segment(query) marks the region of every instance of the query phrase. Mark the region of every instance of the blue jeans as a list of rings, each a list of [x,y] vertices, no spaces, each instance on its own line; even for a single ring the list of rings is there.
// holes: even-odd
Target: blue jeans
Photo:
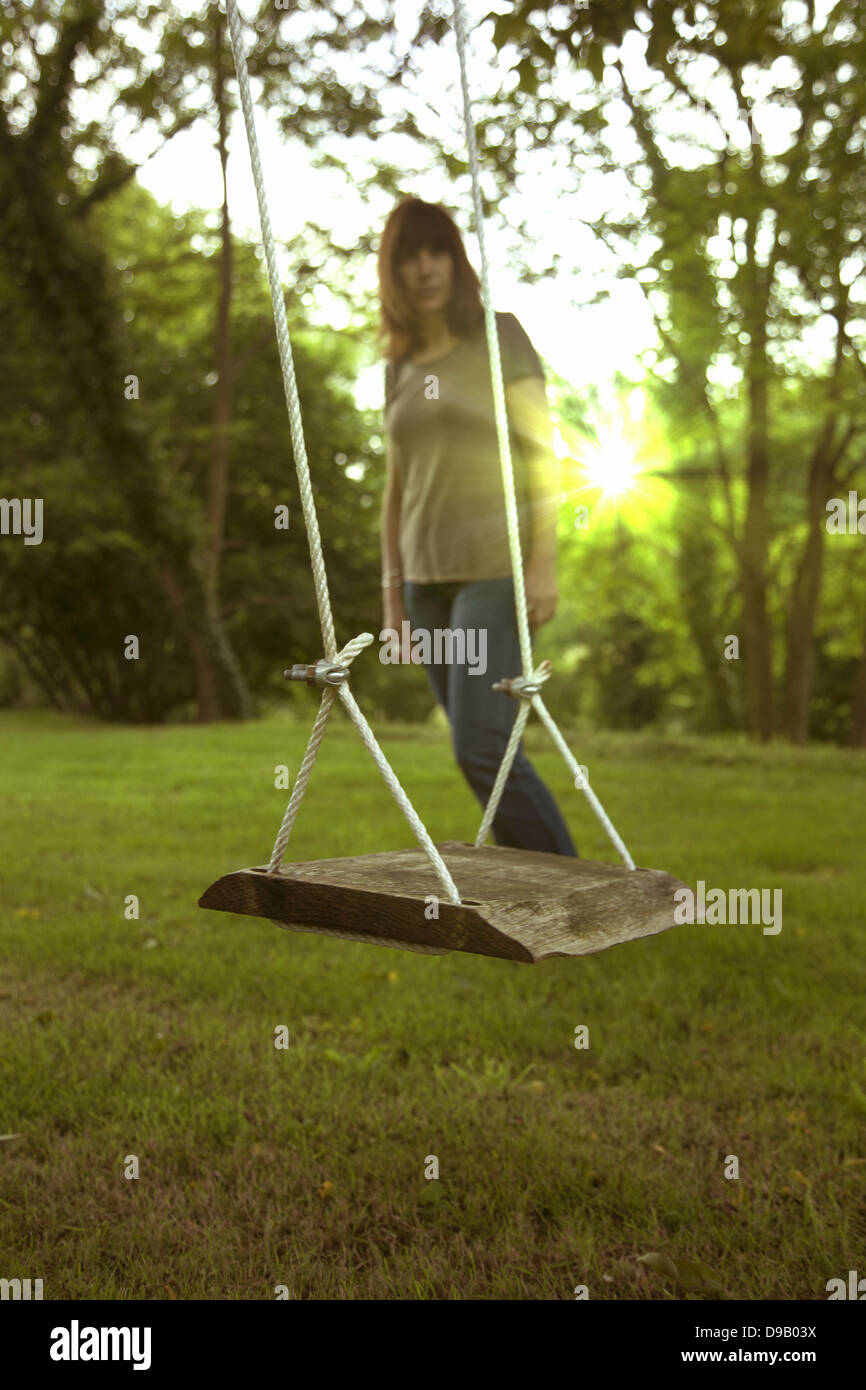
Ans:
[[[485,629],[487,668],[481,675],[480,646],[466,637],[466,654],[472,654],[475,665],[438,663],[435,643],[425,668],[435,696],[449,718],[456,761],[483,808],[487,803],[518,709],[519,701],[490,687],[502,677],[522,674],[512,578],[508,577],[476,581],[404,585],[404,605],[413,630],[425,630],[433,636],[435,630]],[[579,857],[553,796],[524,753],[521,741],[492,826],[494,838],[499,845]],[[439,656],[449,649],[443,644]]]

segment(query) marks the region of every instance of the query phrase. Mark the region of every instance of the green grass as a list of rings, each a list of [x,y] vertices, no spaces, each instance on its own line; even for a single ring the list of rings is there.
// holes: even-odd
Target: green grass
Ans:
[[[21,1146],[0,1148],[0,1276],[43,1278],[45,1298],[269,1298],[284,1284],[293,1298],[571,1299],[580,1283],[594,1300],[683,1298],[636,1259],[656,1249],[711,1266],[732,1298],[824,1299],[827,1279],[865,1268],[866,1072],[863,1059],[866,772],[863,756],[837,749],[756,748],[741,742],[578,734],[570,743],[639,863],[664,868],[693,885],[783,888],[783,931],[764,937],[760,925],[686,926],[591,957],[530,967],[454,953],[434,958],[280,931],[267,921],[199,911],[196,898],[220,873],[267,859],[287,796],[273,785],[278,762],[296,772],[309,725],[278,717],[249,726],[114,729],[48,714],[0,714],[5,794],[0,804],[1,1130],[25,1136]],[[290,849],[298,860],[408,846],[412,836],[353,729],[333,720]],[[454,768],[444,731],[385,727],[380,739],[435,839],[472,838],[481,812]],[[561,799],[585,857],[615,858],[541,728],[526,739],[533,761]],[[589,1026],[590,1050],[573,1048],[574,1027]],[[139,895],[140,920],[125,920],[124,900]],[[424,1179],[426,1156],[438,1156],[439,1182]],[[739,1157],[739,1181],[724,1178],[727,1154]],[[124,1178],[125,1156],[138,1156],[139,1180]],[[274,1049],[274,1028],[289,1028],[290,1048]]]

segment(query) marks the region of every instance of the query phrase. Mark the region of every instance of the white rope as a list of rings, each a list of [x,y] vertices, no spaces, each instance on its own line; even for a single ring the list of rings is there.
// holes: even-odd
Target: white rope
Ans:
[[[285,814],[276,838],[268,868],[269,875],[277,872],[290,836],[299,807],[304,795],[334,701],[336,692],[335,687],[327,686],[323,690],[323,696]],[[364,633],[351,640],[336,657],[336,664],[349,666],[356,656],[374,640],[372,634]]]
[[[628,869],[635,869],[635,864],[627,848],[612,823],[582,770],[570,751],[558,727],[538,694],[530,702],[548,729],[572,774],[575,787],[580,786],[597,817]]]
[[[269,874],[277,873],[303,798],[335,698],[339,696],[399,806],[428,857],[448,900],[459,904],[460,896],[446,865],[379,745],[366,719],[346,684],[342,683],[335,687],[325,686],[319,709],[280,829],[277,836],[268,869]],[[349,667],[357,654],[375,640],[371,633],[363,633],[350,641],[336,656],[336,664]]]
[[[226,0],[230,40],[240,93],[257,199],[296,469],[314,579],[325,658],[338,664],[349,665],[356,654],[374,640],[372,634],[360,634],[337,653],[334,625],[316,509],[311,482],[285,305],[278,267],[260,155],[242,31],[236,0]],[[449,901],[460,903],[459,893],[439,853],[390,766],[351,693],[342,683],[338,688],[341,699],[433,867]],[[273,850],[268,873],[277,872],[303,798],[334,701],[334,689],[326,686],[302,762]]]
[[[332,661],[336,653],[336,641],[325,566],[310,476],[285,305],[278,269],[259,149],[242,32],[236,0],[226,0],[230,39],[238,81],[256,192],[285,394],[288,411],[293,452],[309,546],[325,656]]]
[[[484,845],[500,802],[530,712],[529,701],[521,699],[520,704],[492,791],[489,798],[475,842],[476,849]],[[533,673],[533,682],[541,682],[549,677],[552,669],[549,662],[546,662]]]
[[[498,336],[489,283],[489,273],[484,234],[484,225],[477,146],[468,85],[466,61],[466,28],[462,0],[455,0],[454,13],[463,100],[465,133],[470,166],[476,227],[480,255],[482,296],[490,360],[496,424],[505,497],[509,544],[513,575],[520,650],[524,676],[528,679],[533,665],[511,453],[510,439]]]
[[[458,905],[460,901],[459,893],[442,858],[379,746],[368,723],[347,686],[341,684],[338,688],[339,697],[355,723],[365,744],[371,753],[391,792],[410,824],[420,844],[427,854],[448,899]]]
[[[278,871],[294,824],[301,801],[304,795],[335,698],[335,689],[327,686],[323,691],[322,699],[313,725],[305,752],[274,846],[268,868],[268,873],[273,874]]]
[[[534,671],[531,639],[529,627],[504,385],[497,329],[489,282],[476,136],[468,85],[466,55],[466,22],[462,0],[454,0],[454,16],[463,103],[465,137],[468,152],[481,268],[481,286],[490,363],[500,461],[506,504],[506,517],[514,583],[515,605],[524,681],[540,682],[549,676],[551,668],[545,663]],[[530,701],[547,727],[611,840],[628,868],[634,869],[635,865],[626,847],[567,747],[554,721],[536,693]],[[486,807],[475,843],[476,848],[483,845],[498,809],[528,717],[530,700],[523,696],[520,701],[522,707],[516,718]]]

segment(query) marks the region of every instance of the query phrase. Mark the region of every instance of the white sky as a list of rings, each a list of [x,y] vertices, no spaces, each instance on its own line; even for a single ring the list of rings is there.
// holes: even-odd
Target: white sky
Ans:
[[[575,385],[608,382],[616,369],[638,371],[633,355],[655,341],[651,317],[638,287],[613,281],[611,303],[577,310],[575,300],[589,295],[588,284],[609,259],[579,218],[591,219],[592,211],[567,192],[542,153],[532,173],[510,198],[509,213],[515,222],[526,220],[534,245],[531,260],[539,264],[547,245],[564,257],[562,273],[533,285],[521,284],[505,263],[514,236],[501,236],[491,221],[484,227],[494,307],[516,313],[543,359]],[[285,143],[258,110],[257,124],[272,224],[278,239],[296,236],[308,219],[335,230],[341,244],[351,244],[353,237],[383,224],[393,202],[386,196],[374,214],[334,171],[314,171],[301,144]],[[190,208],[217,209],[221,202],[221,179],[213,133],[202,121],[192,130],[176,137],[143,167],[139,180],[161,202],[179,211]],[[419,125],[435,140],[437,111],[446,141],[463,128],[456,40],[451,35],[437,48],[426,46],[424,72],[411,107]],[[230,209],[235,233],[259,239],[259,217],[241,113],[237,114],[230,137],[229,187]],[[490,8],[488,0],[466,0],[470,41],[469,74],[471,95],[497,89],[508,64],[497,57],[491,41],[492,24],[477,25]],[[472,264],[480,271],[477,238],[468,232],[471,198],[468,183],[458,191],[440,174],[407,174],[405,192],[465,211],[458,219]],[[375,407],[382,401],[382,369],[380,363],[363,374],[358,393],[359,404]],[[398,164],[412,158],[406,136],[376,141],[378,154]],[[421,7],[409,0],[400,0],[398,16],[410,36]],[[333,324],[335,309],[322,294],[322,324]],[[365,148],[357,138],[345,141],[348,156]],[[375,290],[375,265],[372,258],[364,280]],[[247,17],[253,12],[248,0],[242,0],[240,12]]]
[[[549,265],[553,249],[563,259],[560,271],[533,285],[521,284],[506,262],[516,239],[489,219],[485,230],[494,308],[516,313],[542,357],[577,388],[593,383],[604,388],[618,370],[639,379],[638,353],[656,343],[651,313],[637,284],[615,279],[608,254],[590,228],[602,212],[628,207],[625,179],[617,170],[586,177],[579,195],[569,168],[557,168],[551,151],[541,150],[506,201],[511,224],[526,223],[525,257],[533,266]],[[429,166],[436,142],[464,151],[456,39],[450,32],[438,47],[423,47],[424,73],[406,89],[389,89],[381,96],[386,110],[410,109],[430,148],[398,135],[375,142],[376,154],[407,170],[404,191],[455,208],[472,265],[481,270],[477,239],[468,231],[472,197],[467,178],[457,188]],[[358,191],[335,172],[313,170],[302,144],[284,142],[259,107],[257,124],[272,224],[278,240],[296,236],[308,220],[332,229],[341,245],[383,224],[393,202],[382,194],[376,207],[365,205]],[[145,163],[138,178],[159,201],[181,211],[193,207],[214,212],[221,204],[221,180],[213,127],[201,121]],[[782,72],[777,63],[759,69],[760,53],[748,72],[747,93],[757,103],[755,124],[767,154],[782,153],[792,142],[796,113],[784,90],[797,82],[796,68]],[[511,59],[499,56],[492,44],[492,23],[482,23],[491,0],[464,0],[469,32],[469,84],[472,97],[499,90]],[[259,220],[242,116],[238,111],[230,135],[229,196],[234,231],[259,242]],[[674,101],[664,104],[666,153],[676,147],[675,163],[701,162],[722,137],[712,115],[685,117]],[[702,79],[704,92],[723,115],[731,137],[746,147],[752,135],[738,128],[733,94],[719,89],[708,67]],[[634,143],[623,104],[615,100],[608,108],[609,140],[615,158],[625,159]],[[382,405],[383,373],[372,341],[368,359],[376,364],[362,374],[357,393],[359,405],[376,408]],[[624,65],[630,84],[639,87],[651,77],[642,60],[643,38],[634,32],[624,43]],[[411,43],[421,7],[420,0],[397,0],[398,23],[405,47]],[[331,299],[324,283],[317,296],[320,326],[340,331],[343,305]],[[819,322],[804,333],[804,347],[815,360],[826,356],[832,324]],[[582,76],[565,66],[556,77],[558,91],[578,101]],[[342,148],[350,160],[364,160],[364,137],[340,138],[336,131],[330,148]],[[720,274],[732,273],[738,253],[736,243],[719,236]],[[785,0],[785,23],[801,23],[807,11],[801,0]],[[731,364],[717,363],[709,374],[723,387],[739,376]],[[606,303],[581,308],[602,282],[611,294]],[[125,151],[140,161],[150,151],[142,142],[129,139]],[[364,284],[376,292],[375,258],[362,268]],[[817,26],[823,25],[831,0],[818,0]],[[240,0],[239,10],[247,19],[254,11],[252,0]],[[199,10],[198,0],[178,0],[192,15]],[[341,57],[334,65],[345,79],[352,73]]]

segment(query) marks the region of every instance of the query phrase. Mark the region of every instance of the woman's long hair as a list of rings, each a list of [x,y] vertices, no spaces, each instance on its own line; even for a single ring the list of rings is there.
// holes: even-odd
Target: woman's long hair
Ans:
[[[427,203],[417,198],[407,196],[396,206],[388,217],[381,239],[378,256],[380,311],[379,337],[384,339],[384,356],[388,359],[399,359],[407,355],[419,342],[419,325],[406,296],[398,273],[402,258],[423,247],[448,252],[453,265],[452,296],[446,314],[449,329],[455,336],[465,337],[475,329],[483,318],[479,279],[468,260],[459,231],[451,215],[439,204]]]

